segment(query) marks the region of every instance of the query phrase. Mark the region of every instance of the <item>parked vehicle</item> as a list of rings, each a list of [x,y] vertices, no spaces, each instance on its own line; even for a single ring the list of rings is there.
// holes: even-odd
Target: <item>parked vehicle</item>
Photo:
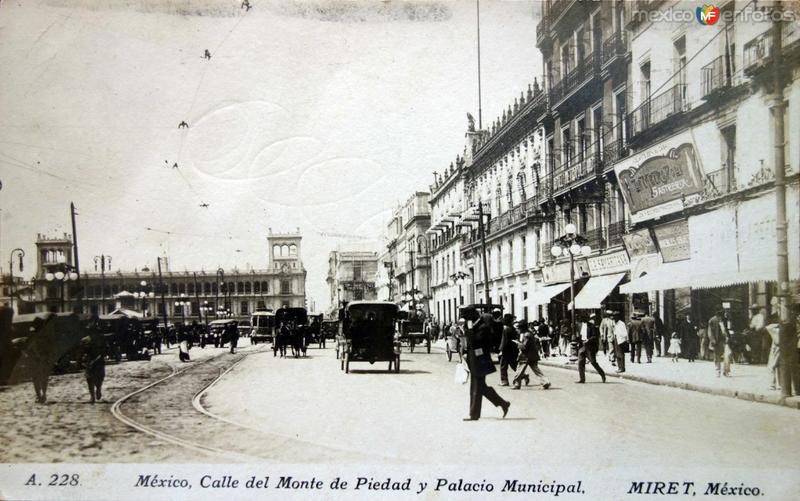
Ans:
[[[276,325],[275,314],[270,311],[255,311],[251,316],[252,326],[250,334],[252,344],[268,342],[273,342],[275,337],[275,329]]]
[[[252,331],[252,325],[250,320],[239,320],[238,324],[239,332],[241,336],[250,336]]]
[[[214,344],[215,347],[221,347],[230,341],[229,337],[228,326],[237,322],[231,319],[217,319],[219,320],[214,320],[209,323],[208,336],[205,344]]]
[[[399,320],[399,332],[401,342],[408,343],[410,351],[414,352],[415,345],[420,345],[425,344],[429,354],[431,350],[431,342],[430,332],[426,333],[424,327],[424,318],[422,314],[418,313],[408,313],[407,318]]]
[[[400,355],[401,351],[399,337],[395,327],[399,311],[398,306],[393,303],[385,301],[353,301],[345,307],[342,323],[342,332],[341,341],[342,345],[341,370],[349,373],[350,363],[363,361],[372,364],[380,361],[389,362],[388,371],[400,372]]]

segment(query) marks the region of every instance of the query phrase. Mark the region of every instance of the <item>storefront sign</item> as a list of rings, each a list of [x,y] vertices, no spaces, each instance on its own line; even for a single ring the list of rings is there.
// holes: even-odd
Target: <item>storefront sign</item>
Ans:
[[[689,228],[687,220],[681,220],[675,222],[655,227],[654,230],[656,236],[663,260],[665,263],[690,259],[691,257],[689,239]]]
[[[703,173],[691,133],[687,131],[671,138],[649,149],[620,162],[614,168],[624,197],[630,208],[633,222],[656,218],[663,215],[684,209],[684,198],[700,193],[703,189]]]
[[[637,230],[624,235],[623,236],[623,242],[630,258],[633,259],[647,255],[657,253],[657,250],[649,229],[645,228],[646,229]]]
[[[546,266],[542,268],[543,279],[544,283],[550,284],[555,283],[564,283],[570,281],[570,268],[568,262],[564,262],[553,265]],[[589,276],[590,274],[589,266],[585,258],[574,260],[574,275],[576,279]]]
[[[592,276],[595,276],[607,274],[625,272],[630,269],[630,261],[628,255],[625,251],[619,251],[617,252],[591,257],[587,259],[590,272]]]

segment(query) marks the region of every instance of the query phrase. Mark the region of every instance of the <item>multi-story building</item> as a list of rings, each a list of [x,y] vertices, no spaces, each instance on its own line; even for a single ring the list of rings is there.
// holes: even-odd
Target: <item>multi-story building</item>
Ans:
[[[545,218],[540,205],[540,198],[544,193],[546,144],[543,139],[547,100],[537,80],[486,129],[476,134],[467,134],[467,150],[465,166],[465,198],[468,206],[463,219],[464,236],[461,241],[461,258],[464,267],[473,279],[474,301],[503,304],[506,311],[519,317],[535,318],[538,313],[530,311],[529,297],[537,288],[535,276],[541,262],[539,244],[542,239],[541,225]],[[486,273],[484,269],[484,242],[481,238],[476,207],[485,215],[484,222]]]
[[[431,261],[431,272],[432,315],[441,322],[453,322],[457,317],[458,307],[473,300],[472,273],[461,266],[462,217],[464,212],[464,194],[465,160],[459,156],[440,174],[434,171],[434,182],[430,187],[431,225],[427,232],[429,236]]]
[[[341,305],[343,301],[348,302],[355,300],[374,300],[378,299],[375,280],[378,269],[378,253],[373,251],[340,248],[329,253],[327,282],[329,286],[331,308],[335,309]]]
[[[148,316],[167,316],[169,322],[212,319],[223,314],[242,319],[247,318],[255,309],[276,309],[283,306],[301,307],[305,306],[305,288],[306,272],[301,257],[301,236],[299,232],[275,233],[270,230],[267,240],[267,269],[217,269],[193,271],[170,271],[166,258],[160,258],[161,270],[156,266],[128,272],[119,270],[114,271],[84,272],[77,276],[73,262],[73,246],[71,236],[67,234],[54,238],[39,234],[36,241],[38,266],[34,281],[36,311],[77,311],[81,302],[84,311],[95,314],[106,314],[121,306],[133,308]],[[79,301],[78,286],[84,291]]]
[[[770,310],[772,296],[777,294],[776,200],[775,169],[785,170],[790,285],[796,291],[800,269],[798,183],[800,84],[797,77],[800,58],[800,31],[796,18],[781,24],[782,88],[774,87],[776,57],[772,2],[727,2],[722,5],[719,20],[713,27],[698,23],[650,22],[654,15],[673,9],[693,10],[690,2],[640,2],[626,16],[631,55],[624,155],[613,165],[631,214],[632,233],[638,241],[628,249],[632,256],[655,256],[645,275],[637,268],[623,290],[641,301],[656,304],[671,320],[680,310],[704,321],[722,304],[730,308],[736,331],[746,326],[748,305],[755,304]],[[779,137],[774,114],[783,99],[785,104],[784,137]],[[784,144],[785,165],[775,165],[775,144]]]
[[[569,303],[570,257],[564,253],[556,258],[549,250],[565,232],[567,225],[572,223],[590,252],[572,259],[577,286],[576,307],[584,309],[606,306],[621,311],[627,310],[627,300],[619,293],[618,285],[630,270],[628,255],[622,247],[622,238],[628,222],[628,211],[613,169],[613,162],[624,153],[629,59],[629,42],[625,29],[625,10],[631,2],[580,2],[558,0],[542,2],[542,16],[537,29],[537,44],[543,56],[547,111],[544,117],[546,149],[545,186],[540,205],[546,217],[541,230],[542,283],[546,286],[533,300],[537,307],[548,304],[548,316],[565,317]]]
[[[379,290],[381,299],[385,293],[394,303],[417,307],[429,314],[430,288],[430,246],[426,233],[430,225],[431,217],[428,192],[416,192],[402,205],[395,209],[387,226],[386,249],[379,259],[385,266],[388,279],[385,284],[386,291]]]

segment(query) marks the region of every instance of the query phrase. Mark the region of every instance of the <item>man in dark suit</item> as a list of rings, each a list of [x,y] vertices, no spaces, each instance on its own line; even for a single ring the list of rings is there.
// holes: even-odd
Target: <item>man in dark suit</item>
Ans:
[[[510,314],[503,315],[503,328],[499,350],[500,356],[500,368],[501,386],[509,386],[508,373],[509,365],[515,372],[517,368],[517,359],[519,351],[517,345],[514,341],[518,341],[518,335],[516,330],[513,325],[514,317]]]
[[[647,359],[647,363],[652,363],[653,347],[654,341],[657,345],[661,340],[656,338],[656,327],[655,318],[649,314],[647,314],[641,319],[640,336],[641,342],[645,349]]]
[[[641,363],[641,351],[642,347],[641,330],[641,321],[639,312],[635,310],[632,314],[627,327],[628,333],[628,340],[630,348],[630,363]]]
[[[491,315],[485,314],[479,318],[475,309],[465,312],[465,317],[469,323],[476,322],[466,329],[467,356],[467,363],[470,373],[470,416],[463,419],[467,421],[478,420],[481,414],[481,406],[483,397],[487,398],[491,403],[503,409],[503,416],[505,418],[511,403],[501,398],[492,387],[486,385],[485,379],[486,375],[494,371],[494,367],[491,362],[491,354],[494,320]]]
[[[576,383],[585,383],[585,367],[587,359],[600,376],[604,384],[606,380],[605,373],[596,360],[596,356],[599,350],[599,342],[600,334],[599,329],[595,324],[595,320],[596,316],[593,312],[589,317],[588,321],[583,323],[581,330],[581,334],[582,344],[578,351],[579,361],[578,367],[579,373],[579,379]]]

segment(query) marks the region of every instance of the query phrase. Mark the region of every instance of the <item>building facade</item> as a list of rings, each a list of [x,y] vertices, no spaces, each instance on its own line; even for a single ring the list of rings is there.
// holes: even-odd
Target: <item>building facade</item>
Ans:
[[[750,304],[768,308],[777,292],[773,143],[777,132],[771,109],[776,106],[772,88],[773,24],[745,22],[740,10],[755,7],[768,13],[772,3],[724,2],[721,22],[714,28],[692,22],[652,22],[655,18],[669,19],[669,9],[694,10],[692,2],[582,2],[559,0],[542,2],[536,40],[543,59],[542,87],[536,81],[484,130],[476,130],[471,119],[464,154],[441,174],[435,172],[431,192],[431,250],[432,314],[442,322],[454,321],[458,305],[473,302],[499,303],[519,318],[568,319],[573,292],[576,310],[614,309],[628,317],[633,310],[657,310],[668,325],[685,312],[703,321],[722,303],[730,309],[737,328],[742,327]],[[797,22],[784,22],[781,35],[785,85],[781,93],[785,102],[785,143],[790,291],[796,295],[800,258],[798,190],[799,128],[790,117],[800,116],[800,97],[798,87],[799,34]],[[581,250],[570,258],[563,241],[568,225],[575,226]],[[484,234],[479,233],[479,212],[484,214]]]
[[[121,307],[128,307],[150,316],[166,317],[169,322],[212,320],[221,316],[244,319],[257,309],[276,309],[284,306],[305,307],[305,288],[306,272],[301,257],[301,236],[299,232],[275,233],[270,230],[267,240],[267,268],[242,270],[236,268],[193,271],[170,271],[166,258],[159,258],[161,269],[147,267],[135,271],[109,270],[96,258],[94,264],[100,271],[77,274],[73,262],[73,248],[71,236],[67,234],[55,238],[42,235],[37,236],[37,271],[33,280],[35,295],[32,299],[37,311],[78,311],[81,304],[84,312],[102,315]],[[102,263],[106,264],[108,256],[103,256]],[[79,296],[79,287],[84,293]]]
[[[626,17],[631,52],[625,154],[613,165],[631,211],[631,233],[640,241],[628,251],[651,264],[633,269],[630,283],[621,288],[639,302],[655,303],[670,319],[684,312],[705,321],[721,306],[729,310],[733,330],[740,331],[748,325],[748,309],[751,304],[775,313],[773,297],[781,295],[777,281],[776,207],[775,170],[783,168],[786,185],[789,280],[783,293],[797,295],[797,281],[800,277],[800,200],[798,196],[798,166],[800,155],[800,81],[800,32],[797,21],[781,22],[782,83],[775,87],[775,27],[770,19],[758,23],[744,11],[771,13],[774,2],[727,2],[721,5],[720,19],[714,30],[700,24],[648,23],[642,12],[692,7],[687,3],[651,2]],[[777,137],[775,108],[784,107],[783,137]],[[775,165],[775,143],[783,145],[784,165]]]
[[[385,295],[390,301],[408,308],[414,308],[429,313],[431,296],[430,265],[430,243],[426,232],[430,228],[431,216],[428,192],[415,192],[400,206],[395,209],[386,227],[385,250],[378,259],[384,266],[384,271],[378,270],[379,296],[382,300]]]
[[[354,250],[341,248],[337,250],[330,252],[328,262],[328,274],[326,280],[329,286],[331,310],[335,311],[344,302],[350,302],[356,300],[378,300],[378,293],[375,282],[378,269],[378,253],[373,251]]]

